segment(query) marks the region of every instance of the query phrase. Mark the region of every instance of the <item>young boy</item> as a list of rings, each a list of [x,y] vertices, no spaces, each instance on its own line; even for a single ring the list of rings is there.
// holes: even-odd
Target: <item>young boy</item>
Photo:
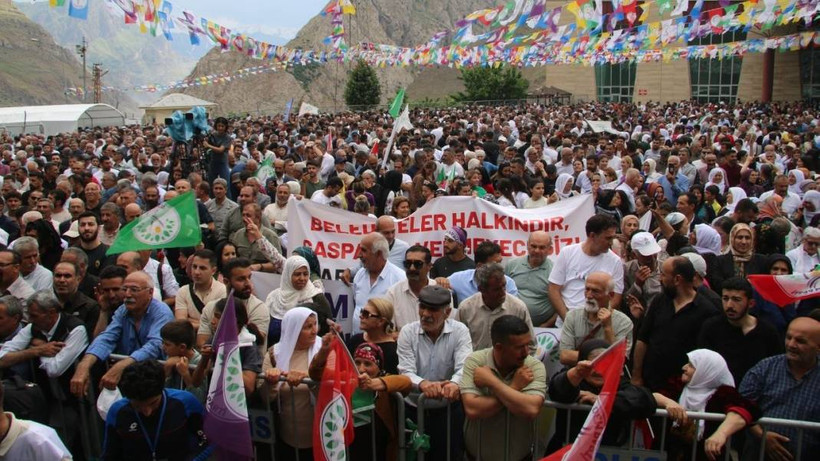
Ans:
[[[206,383],[202,383],[198,386],[194,384],[190,367],[198,364],[201,358],[200,353],[194,349],[196,333],[190,322],[183,319],[167,323],[160,331],[164,352],[168,358],[164,367],[166,379],[165,387],[169,388],[186,390],[192,393],[200,402],[204,402],[207,392]]]

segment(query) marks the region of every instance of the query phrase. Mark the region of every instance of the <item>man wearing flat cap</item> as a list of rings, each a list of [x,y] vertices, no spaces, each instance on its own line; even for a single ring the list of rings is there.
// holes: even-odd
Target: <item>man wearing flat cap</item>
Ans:
[[[460,397],[459,387],[464,361],[472,351],[470,332],[464,324],[449,318],[452,309],[450,305],[451,297],[449,290],[437,285],[428,285],[419,292],[419,320],[411,323],[402,328],[398,339],[399,373],[410,377],[415,389],[406,400],[410,417],[415,419],[417,411],[416,405],[420,394],[424,395],[427,426],[425,432],[432,435],[431,440],[430,459],[446,459],[446,441],[447,406],[451,406],[451,459],[460,459],[463,415],[463,408],[457,401]]]

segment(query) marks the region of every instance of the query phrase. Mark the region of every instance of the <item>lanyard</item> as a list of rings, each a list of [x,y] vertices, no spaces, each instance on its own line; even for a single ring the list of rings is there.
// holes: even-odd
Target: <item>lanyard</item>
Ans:
[[[162,396],[162,406],[157,427],[155,436],[153,440],[151,440],[145,427],[138,411],[135,412],[137,421],[152,454],[152,460],[156,461],[156,452],[161,432],[161,430],[164,419],[167,401],[164,390]]]

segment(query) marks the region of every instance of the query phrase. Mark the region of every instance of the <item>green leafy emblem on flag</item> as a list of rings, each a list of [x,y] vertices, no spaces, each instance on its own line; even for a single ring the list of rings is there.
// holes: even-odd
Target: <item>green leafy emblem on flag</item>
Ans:
[[[122,228],[106,254],[117,254],[127,251],[136,251],[150,249],[191,247],[198,245],[201,241],[201,231],[196,201],[192,191],[168,201],[146,213]]]
[[[326,460],[337,461],[344,460],[346,455],[345,448],[345,438],[344,431],[347,424],[348,404],[344,396],[340,393],[336,392],[333,398],[325,408],[322,414],[320,423],[322,447]]]

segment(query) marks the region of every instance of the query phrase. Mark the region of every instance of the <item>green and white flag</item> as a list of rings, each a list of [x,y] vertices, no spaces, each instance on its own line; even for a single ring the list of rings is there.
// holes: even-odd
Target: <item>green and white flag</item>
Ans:
[[[273,168],[274,155],[271,155],[264,159],[264,160],[258,168],[254,176],[259,180],[260,184],[264,187],[268,178],[272,177],[276,180],[276,173],[274,167]]]
[[[394,100],[393,100],[389,109],[389,113],[394,119],[398,117],[402,107],[405,94],[405,88],[401,88],[398,93]]]
[[[120,229],[116,239],[106,253],[106,255],[118,254],[128,251],[171,248],[193,247],[201,243],[202,239],[199,216],[194,192],[191,191],[165,202]]]

